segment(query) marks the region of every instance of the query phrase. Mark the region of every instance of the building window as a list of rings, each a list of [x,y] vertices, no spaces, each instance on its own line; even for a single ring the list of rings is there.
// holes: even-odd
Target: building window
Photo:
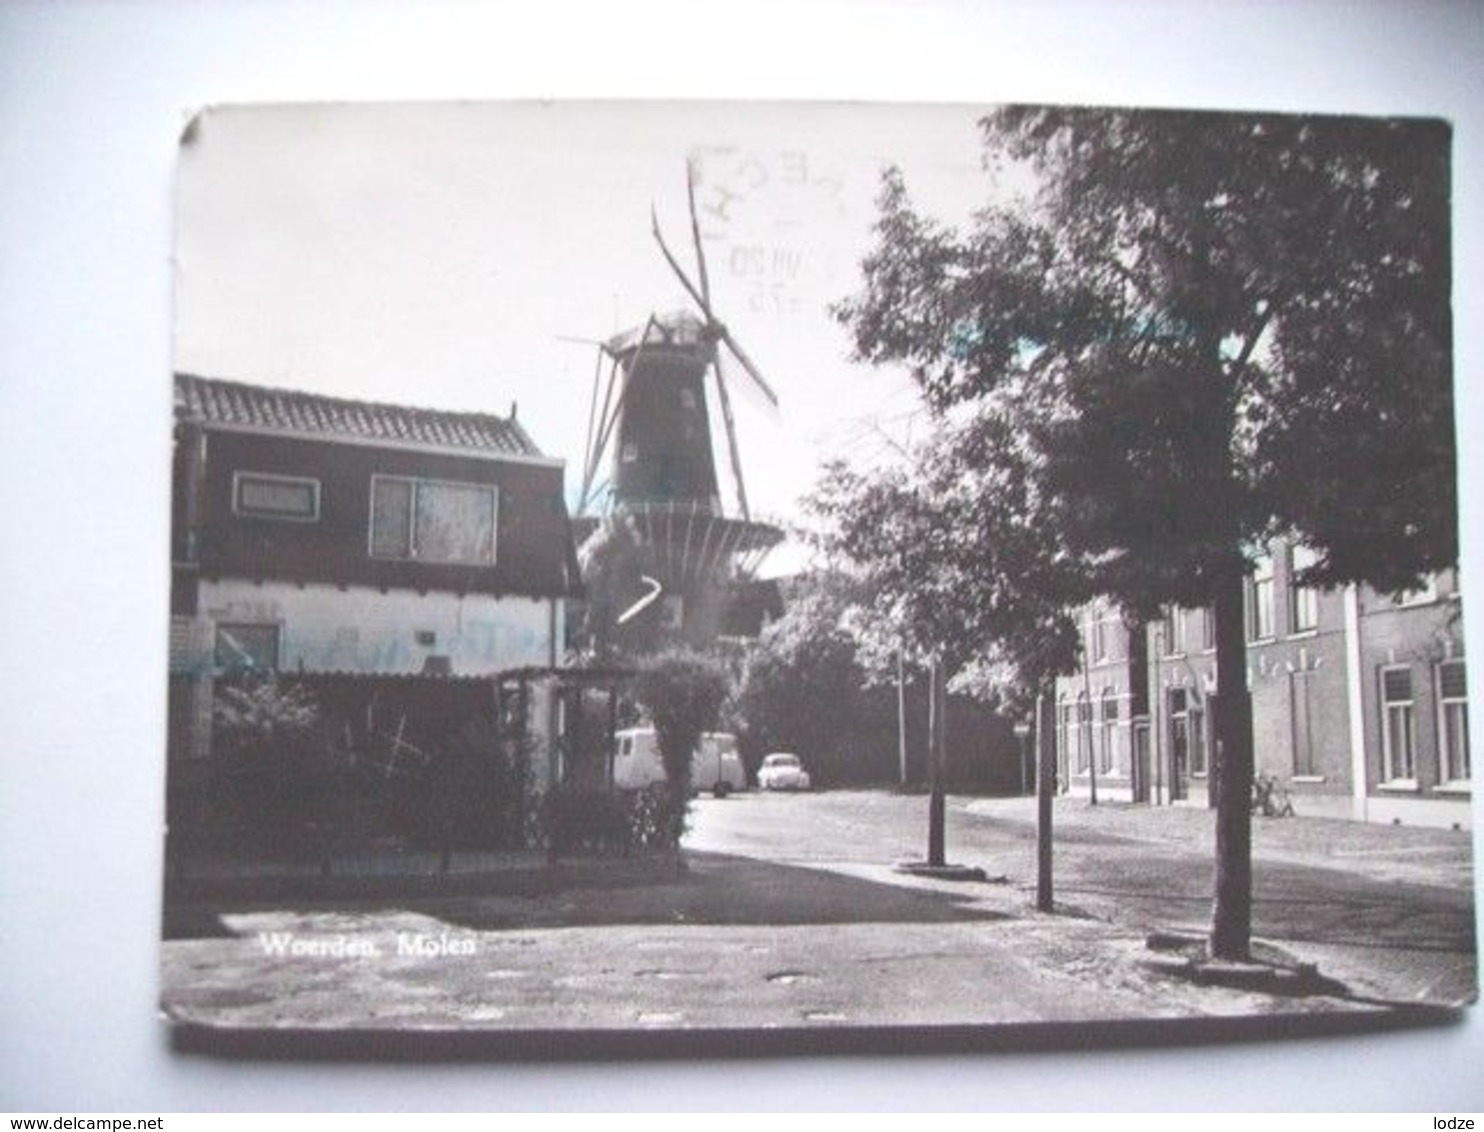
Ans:
[[[1436,675],[1440,722],[1441,764],[1443,781],[1453,783],[1468,782],[1471,778],[1471,764],[1469,744],[1466,675],[1465,661],[1453,660],[1437,664]]]
[[[1191,693],[1188,706],[1191,775],[1196,776],[1204,776],[1209,772],[1209,748],[1205,717],[1204,704],[1195,695]]]
[[[370,550],[374,557],[404,559],[447,564],[492,565],[495,560],[497,493],[493,486],[375,475],[372,480],[372,504]]]
[[[1115,690],[1110,687],[1103,690],[1101,700],[1101,730],[1100,771],[1106,774],[1112,774],[1116,761],[1116,750],[1117,730],[1120,714],[1120,705]]]
[[[1189,725],[1188,698],[1186,690],[1177,688],[1169,690],[1169,720],[1172,763],[1177,780],[1182,778],[1190,773],[1191,738]]]
[[[242,517],[314,522],[319,518],[320,484],[317,479],[250,472],[236,472],[233,477],[233,512]]]
[[[1216,646],[1216,624],[1214,607],[1208,606],[1201,610],[1201,647],[1203,651],[1213,651]]]
[[[1093,662],[1101,662],[1108,658],[1107,641],[1107,622],[1101,610],[1094,609],[1091,614],[1089,629],[1090,649],[1091,658]]]
[[[1218,695],[1207,691],[1195,709],[1195,729],[1201,742],[1201,748],[1197,758],[1198,773],[1205,775],[1215,766],[1217,745],[1216,732],[1216,722],[1218,715]]]
[[[1253,641],[1271,639],[1275,634],[1275,595],[1272,557],[1264,556],[1255,563],[1247,587],[1247,603],[1248,639]]]
[[[1190,689],[1176,688],[1169,691],[1170,721],[1172,752],[1177,773],[1203,777],[1207,772],[1208,762],[1202,705]]]
[[[1383,775],[1386,781],[1415,782],[1415,732],[1412,675],[1410,667],[1384,667],[1380,672],[1382,709],[1383,753]]]
[[[280,630],[278,624],[248,623],[218,623],[216,627],[215,652],[215,663],[218,669],[229,672],[272,671],[278,669]]]
[[[1187,648],[1187,633],[1188,615],[1184,608],[1177,606],[1170,606],[1166,611],[1161,621],[1162,633],[1164,640],[1164,655],[1169,656],[1183,655]]]
[[[1291,738],[1293,775],[1300,777],[1312,777],[1319,773],[1315,765],[1312,719],[1312,681],[1314,670],[1295,670],[1290,674]]]
[[[1078,716],[1077,702],[1065,697],[1061,704],[1061,747],[1068,774],[1086,772],[1087,761],[1084,752]]]
[[[1395,592],[1390,596],[1393,604],[1400,607],[1404,607],[1427,604],[1437,600],[1438,594],[1438,580],[1436,574],[1427,574],[1417,586],[1410,589]]]
[[[1300,584],[1298,578],[1303,572],[1317,564],[1318,556],[1312,549],[1300,545],[1292,548],[1290,556],[1292,586],[1291,621],[1291,632],[1298,633],[1316,630],[1318,626],[1319,592],[1316,587]]]
[[[1076,701],[1077,713],[1077,728],[1078,738],[1076,746],[1076,768],[1081,774],[1088,771],[1091,758],[1092,740],[1092,725],[1091,704],[1086,692],[1079,694]]]

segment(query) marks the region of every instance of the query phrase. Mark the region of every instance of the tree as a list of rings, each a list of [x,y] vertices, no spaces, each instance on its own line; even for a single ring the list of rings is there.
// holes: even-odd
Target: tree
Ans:
[[[737,691],[737,711],[751,755],[772,751],[796,751],[805,756],[815,784],[861,781],[886,774],[889,764],[876,758],[881,734],[893,725],[884,709],[884,689],[871,686],[885,681],[888,666],[874,672],[867,669],[852,631],[853,613],[862,597],[859,585],[844,573],[825,569],[797,581],[788,594],[784,615],[768,624],[748,648]]]
[[[831,465],[807,505],[817,521],[815,539],[827,554],[841,557],[861,572],[866,601],[856,624],[867,655],[904,651],[927,663],[930,673],[932,709],[928,864],[943,866],[945,802],[942,768],[946,685],[951,677],[1015,714],[1025,715],[1053,676],[1074,666],[1078,646],[1076,630],[1066,610],[1083,592],[1085,579],[1079,564],[1050,540],[1029,450],[1018,442],[1018,409],[1014,401],[987,399],[958,422],[941,421],[933,440],[918,449],[911,464],[860,473],[838,463]],[[1049,841],[1049,779],[1042,773],[1040,837]]]
[[[1030,197],[985,207],[962,233],[917,214],[898,173],[887,174],[862,292],[839,308],[863,360],[907,363],[929,404],[942,415],[975,405],[1017,405],[1017,432],[993,439],[1023,451],[1049,535],[1085,572],[1090,585],[1144,616],[1166,603],[1215,608],[1217,662],[1217,849],[1211,951],[1221,957],[1244,958],[1250,946],[1252,725],[1245,675],[1244,589],[1252,555],[1274,536],[1301,537],[1318,555],[1305,584],[1367,583],[1394,590],[1457,560],[1452,412],[1447,126],[1438,122],[1010,107],[982,121],[987,168],[1037,184]],[[966,447],[959,453],[970,466],[989,454]]]
[[[1023,712],[1042,681],[1074,666],[1078,637],[1066,609],[1086,591],[1081,565],[1050,541],[1026,453],[1016,444],[1014,409],[985,403],[964,421],[942,422],[930,441],[913,451],[911,464],[882,467],[863,473],[838,462],[830,464],[805,505],[816,521],[812,537],[821,549],[862,571],[855,624],[865,657],[882,670],[898,648],[919,659],[935,658],[963,686],[1013,712]]]
[[[704,732],[715,726],[731,685],[726,665],[713,657],[677,646],[642,659],[634,687],[637,697],[647,710],[654,728],[667,781],[674,805],[674,843],[678,846],[690,794],[692,757]]]

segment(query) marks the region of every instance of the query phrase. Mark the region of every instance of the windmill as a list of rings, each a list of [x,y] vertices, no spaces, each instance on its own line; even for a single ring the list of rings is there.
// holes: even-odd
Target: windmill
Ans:
[[[687,167],[687,197],[697,266],[694,282],[664,240],[656,213],[651,212],[652,233],[662,255],[693,301],[697,310],[650,315],[644,324],[598,343],[576,524],[579,541],[589,538],[606,520],[624,526],[645,557],[645,577],[660,587],[659,617],[691,643],[708,643],[734,623],[737,604],[765,555],[783,538],[780,528],[753,519],[746,494],[725,355],[743,372],[746,390],[776,411],[778,396],[714,310],[696,209],[693,168]],[[713,378],[736,495],[735,513],[724,508],[716,468],[707,395],[708,378]],[[598,479],[606,461],[609,471],[606,484]]]

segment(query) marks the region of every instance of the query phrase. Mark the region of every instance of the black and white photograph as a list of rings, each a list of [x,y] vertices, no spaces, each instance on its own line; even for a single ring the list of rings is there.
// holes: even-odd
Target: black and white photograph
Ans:
[[[194,110],[180,135],[174,210],[170,500],[160,1010],[182,1039],[206,1047],[313,1052],[317,1038],[426,1052],[876,1051],[1322,1033],[1455,1022],[1477,995],[1472,785],[1454,393],[1452,126],[1441,118],[1007,102],[553,101],[221,103]]]

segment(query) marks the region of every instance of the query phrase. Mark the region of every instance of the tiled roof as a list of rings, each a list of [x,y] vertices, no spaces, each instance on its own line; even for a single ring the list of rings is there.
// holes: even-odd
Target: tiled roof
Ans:
[[[443,411],[351,400],[177,373],[175,380],[176,415],[208,424],[277,431],[313,437],[329,437],[474,450],[480,452],[540,457],[541,453],[516,419],[487,414]]]

